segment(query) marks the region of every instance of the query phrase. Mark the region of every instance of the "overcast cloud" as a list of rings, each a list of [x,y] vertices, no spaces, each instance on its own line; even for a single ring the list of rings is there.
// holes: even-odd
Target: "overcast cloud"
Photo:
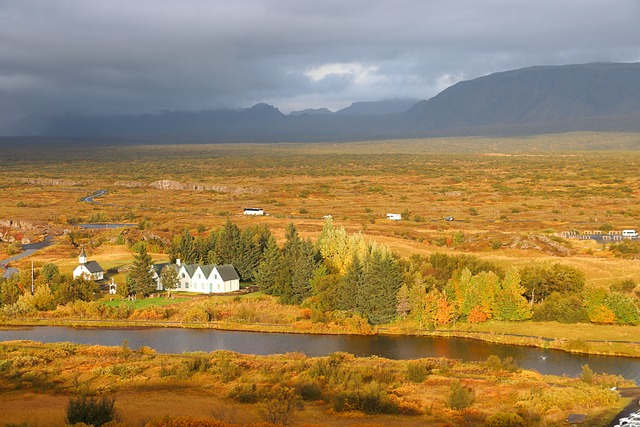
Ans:
[[[428,99],[455,82],[505,70],[535,65],[553,65],[601,61],[616,62],[640,62],[640,2],[633,0],[481,0],[235,0],[0,0],[0,125],[30,113],[133,114],[152,113],[167,109],[188,110],[247,107],[261,101],[273,104],[285,113],[297,109],[325,107],[335,110],[354,102],[403,97]]]

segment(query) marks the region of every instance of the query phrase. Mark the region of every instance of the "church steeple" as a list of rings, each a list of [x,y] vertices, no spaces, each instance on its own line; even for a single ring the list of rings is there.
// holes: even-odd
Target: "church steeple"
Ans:
[[[84,248],[84,246],[82,246],[80,255],[79,256],[79,264],[81,264],[82,265],[87,263],[87,257]]]

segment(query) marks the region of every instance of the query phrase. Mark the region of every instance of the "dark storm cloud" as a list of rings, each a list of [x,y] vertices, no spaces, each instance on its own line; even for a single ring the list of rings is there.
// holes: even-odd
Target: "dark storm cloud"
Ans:
[[[90,114],[151,112],[169,108],[189,110],[248,106],[256,102],[270,102],[284,110],[317,107],[341,108],[353,101],[401,97],[429,98],[455,81],[522,66],[607,61],[633,62],[640,60],[639,3],[633,0],[592,1],[586,0],[553,1],[471,0],[445,2],[417,0],[378,1],[374,0],[243,0],[239,1],[167,0],[17,0],[0,2],[0,123],[28,113],[81,113]]]

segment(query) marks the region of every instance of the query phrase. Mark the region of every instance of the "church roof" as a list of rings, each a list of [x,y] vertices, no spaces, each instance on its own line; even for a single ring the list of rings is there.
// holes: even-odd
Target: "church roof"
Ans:
[[[100,265],[95,261],[90,261],[85,264],[84,265],[90,273],[97,273],[102,272],[104,271]]]

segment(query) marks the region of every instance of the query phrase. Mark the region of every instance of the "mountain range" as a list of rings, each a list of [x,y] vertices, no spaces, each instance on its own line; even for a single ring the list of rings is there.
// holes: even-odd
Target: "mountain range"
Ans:
[[[167,111],[156,115],[91,117],[78,115],[57,117],[29,116],[12,125],[0,130],[0,135],[111,138],[115,137],[138,138],[148,137],[197,141],[222,142],[335,141],[465,135],[521,135],[577,131],[640,131],[640,63],[591,63],[587,64],[556,66],[538,66],[496,73],[455,84],[428,100],[398,99],[375,102],[355,102],[347,108],[334,112],[324,108],[298,111],[285,115],[272,105],[258,104],[246,109],[191,112]]]

